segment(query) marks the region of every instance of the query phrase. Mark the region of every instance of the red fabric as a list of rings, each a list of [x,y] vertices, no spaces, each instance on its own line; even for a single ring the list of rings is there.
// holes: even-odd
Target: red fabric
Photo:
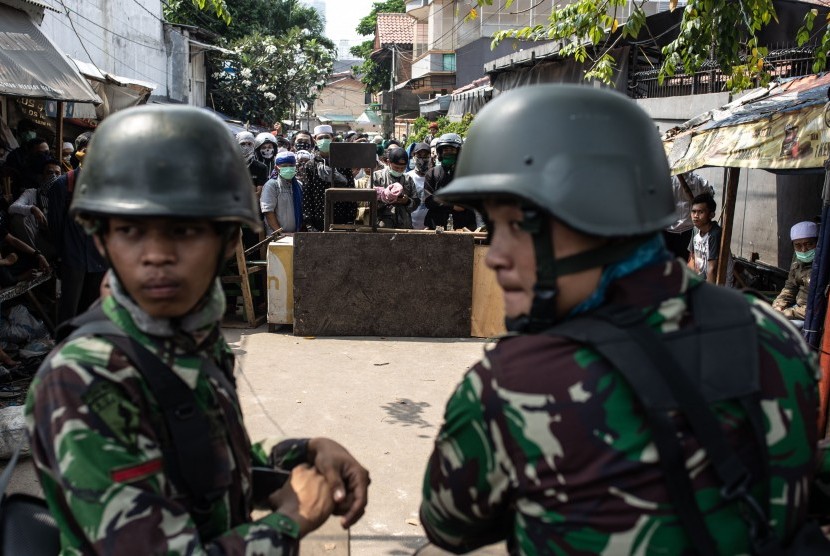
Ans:
[[[113,481],[121,483],[128,482],[148,476],[161,470],[162,468],[162,460],[159,458],[131,467],[111,471],[111,477]]]

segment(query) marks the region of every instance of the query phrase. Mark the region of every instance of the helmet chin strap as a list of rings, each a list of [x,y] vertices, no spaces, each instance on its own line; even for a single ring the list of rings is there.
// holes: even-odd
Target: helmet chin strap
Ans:
[[[555,315],[556,301],[558,292],[557,277],[562,273],[557,271],[557,262],[554,257],[549,215],[545,212],[534,208],[525,208],[521,228],[532,235],[533,239],[537,273],[531,309],[529,314],[522,314],[517,317],[505,319],[506,328],[509,332],[522,333],[535,333],[552,327],[556,321]]]
[[[643,237],[635,237],[609,243],[597,248],[559,259],[554,256],[550,216],[545,212],[535,208],[523,209],[524,217],[521,225],[523,229],[532,235],[536,262],[537,276],[530,313],[504,319],[508,332],[530,334],[539,333],[552,327],[561,320],[556,314],[556,301],[559,291],[557,284],[557,277],[578,273],[592,268],[601,267],[620,261],[632,255],[645,240]]]

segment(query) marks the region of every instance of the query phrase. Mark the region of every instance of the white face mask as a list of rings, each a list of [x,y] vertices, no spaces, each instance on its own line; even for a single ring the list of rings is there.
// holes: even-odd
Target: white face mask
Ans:
[[[274,151],[273,146],[269,145],[261,147],[260,152],[263,158],[269,159],[273,157],[274,153]]]

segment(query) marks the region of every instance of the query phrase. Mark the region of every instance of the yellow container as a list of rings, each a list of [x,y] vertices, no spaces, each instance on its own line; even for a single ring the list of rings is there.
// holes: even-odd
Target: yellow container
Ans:
[[[267,268],[268,278],[267,282],[268,302],[267,323],[272,324],[294,324],[293,270],[293,256],[294,246],[293,237],[289,236],[269,244],[267,256]]]

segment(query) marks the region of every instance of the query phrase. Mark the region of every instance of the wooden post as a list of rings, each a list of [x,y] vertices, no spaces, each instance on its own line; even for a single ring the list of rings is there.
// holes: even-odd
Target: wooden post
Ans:
[[[56,126],[56,139],[55,156],[58,160],[62,159],[63,134],[64,122],[63,114],[64,110],[64,101],[57,101]]]
[[[740,172],[740,168],[733,167],[728,169],[727,175],[724,206],[723,211],[721,244],[718,259],[718,265],[716,277],[716,283],[719,285],[725,285],[727,276],[728,264],[728,260],[731,250],[731,241],[738,184]]]

